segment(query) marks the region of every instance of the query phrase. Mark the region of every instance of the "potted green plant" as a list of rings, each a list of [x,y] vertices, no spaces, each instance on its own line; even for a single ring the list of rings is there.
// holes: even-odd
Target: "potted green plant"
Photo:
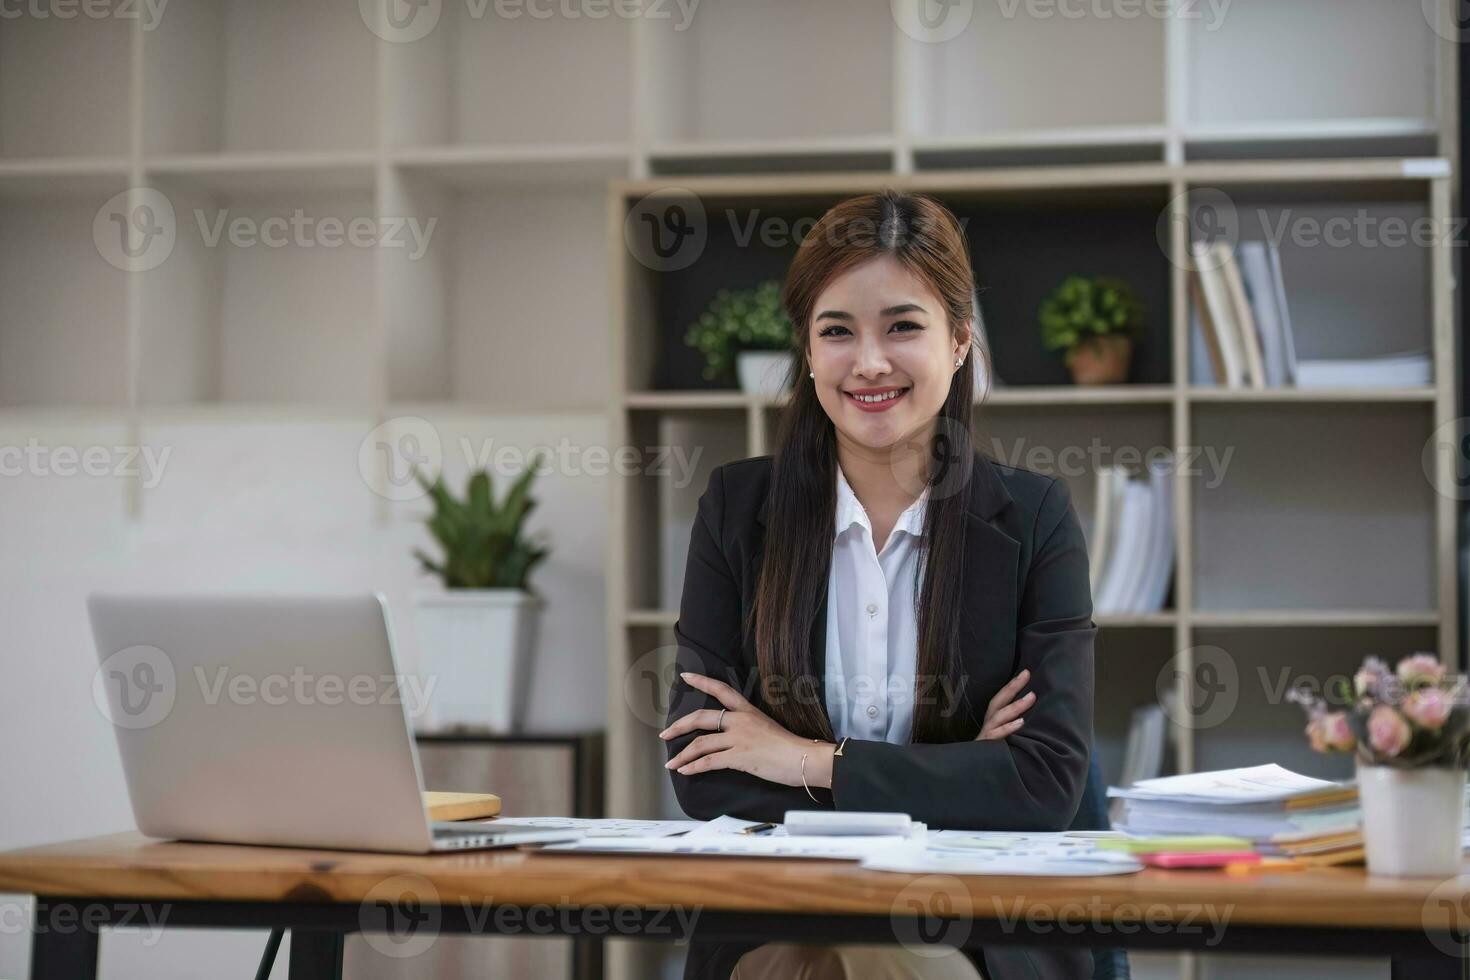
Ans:
[[[734,364],[742,392],[774,397],[786,390],[792,366],[792,326],[781,304],[781,283],[776,280],[767,280],[747,289],[719,289],[708,307],[686,331],[685,343],[701,352],[706,362],[702,374],[709,381],[727,376]]]
[[[470,474],[463,499],[451,494],[441,475],[432,481],[416,474],[434,506],[425,523],[443,554],[437,561],[419,548],[413,551],[423,570],[440,578],[444,590],[422,591],[416,597],[423,673],[438,680],[423,724],[430,729],[458,729],[510,733],[521,729],[528,695],[531,657],[544,598],[527,584],[529,575],[550,551],[523,536],[524,522],[537,503],[529,494],[537,460],[534,454],[525,472],[519,475],[500,504],[495,501],[490,473],[483,468]]]
[[[1065,361],[1076,384],[1097,384],[1120,383],[1126,380],[1134,341],[1140,334],[1144,316],[1144,309],[1127,283],[1117,278],[1072,276],[1063,281],[1041,304],[1039,314],[1043,346],[1049,350],[1065,350]]]
[[[1371,875],[1452,877],[1461,871],[1462,827],[1466,788],[1466,751],[1470,736],[1470,708],[1467,704],[1467,677],[1451,675],[1434,655],[1420,652],[1401,660],[1393,672],[1378,657],[1367,657],[1348,688],[1345,678],[1338,691],[1291,690],[1287,696],[1308,712],[1306,732],[1315,751],[1354,753],[1366,860]]]

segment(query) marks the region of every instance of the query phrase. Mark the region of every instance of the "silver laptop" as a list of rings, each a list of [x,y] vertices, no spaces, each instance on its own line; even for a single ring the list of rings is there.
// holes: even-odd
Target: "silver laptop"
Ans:
[[[417,853],[575,840],[581,832],[518,826],[511,820],[476,823],[430,822],[423,800],[420,768],[409,716],[424,687],[415,675],[400,675],[393,651],[387,608],[381,594],[321,597],[91,594],[87,604],[100,661],[92,694],[115,731],[138,830],[167,839]]]

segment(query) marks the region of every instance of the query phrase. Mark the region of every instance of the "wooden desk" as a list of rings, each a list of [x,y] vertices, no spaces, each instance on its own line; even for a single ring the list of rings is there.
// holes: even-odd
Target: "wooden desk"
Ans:
[[[149,914],[164,927],[290,927],[292,980],[340,976],[343,936],[360,931],[405,951],[443,934],[633,935],[666,941],[700,940],[933,941],[955,946],[1066,944],[1205,951],[1393,957],[1395,978],[1426,980],[1460,977],[1470,943],[1470,873],[1447,881],[1370,878],[1359,868],[1328,868],[1237,877],[1215,872],[1161,871],[1091,878],[914,876],[862,870],[848,862],[546,854],[530,850],[411,856],[161,842],[130,833],[0,853],[0,890],[38,895],[31,976],[37,980],[73,980],[95,976],[96,928]]]

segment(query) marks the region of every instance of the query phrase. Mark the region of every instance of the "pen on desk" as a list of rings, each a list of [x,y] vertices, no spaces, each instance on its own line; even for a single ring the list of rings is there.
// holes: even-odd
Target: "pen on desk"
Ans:
[[[749,826],[740,830],[740,833],[744,835],[753,835],[765,833],[775,829],[778,825],[775,823],[766,822]]]

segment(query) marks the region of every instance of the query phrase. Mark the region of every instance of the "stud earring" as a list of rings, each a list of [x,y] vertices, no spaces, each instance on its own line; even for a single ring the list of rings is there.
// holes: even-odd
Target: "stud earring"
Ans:
[[[809,377],[814,378],[814,372],[809,372]]]
[[[955,362],[955,366],[957,367],[961,366],[963,362],[963,358],[958,358]]]

